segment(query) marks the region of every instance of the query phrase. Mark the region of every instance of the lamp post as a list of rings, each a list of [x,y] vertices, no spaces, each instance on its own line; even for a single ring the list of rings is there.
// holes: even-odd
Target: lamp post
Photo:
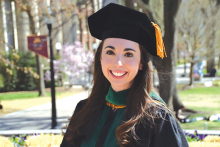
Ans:
[[[53,47],[51,33],[52,35],[52,24],[54,17],[53,19],[53,15],[49,7],[48,8],[49,16],[47,12],[47,14],[45,14],[45,23],[47,24],[48,32],[50,48],[50,64],[51,80],[51,90],[52,106],[52,125],[51,129],[55,129],[57,125],[57,121],[56,118],[57,120],[56,116],[57,117],[56,113],[56,109],[55,92],[55,88],[54,75],[53,58]]]
[[[60,53],[61,48],[62,50],[62,46],[60,42],[58,42],[55,44],[56,52],[57,50],[57,55],[61,54]]]

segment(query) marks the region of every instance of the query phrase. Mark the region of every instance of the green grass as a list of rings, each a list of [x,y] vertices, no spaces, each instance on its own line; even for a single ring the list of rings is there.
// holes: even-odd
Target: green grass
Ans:
[[[204,121],[196,121],[194,122],[182,124],[180,124],[183,129],[186,130],[204,130],[205,126],[205,124],[206,122],[207,130],[220,130],[220,122],[216,122]]]
[[[207,73],[207,69],[205,67],[203,70],[203,74],[206,74]]]
[[[4,83],[2,74],[0,74],[0,87],[4,87]]]
[[[179,94],[185,94],[183,95],[192,94],[202,94],[211,95],[209,94],[215,95],[219,95],[220,93],[220,87],[196,87],[198,88],[193,88],[183,91],[179,92]]]
[[[11,92],[9,93],[1,93],[0,96],[0,100],[8,100],[23,99],[27,99],[40,97],[38,96],[38,92]],[[46,96],[50,96],[51,94],[50,92],[46,92]],[[62,94],[60,92],[56,92],[56,95]]]
[[[220,87],[201,87],[201,85],[195,85],[195,88],[193,88],[183,91],[179,92],[179,96],[181,100],[187,109],[188,108],[197,111],[198,113],[190,115],[189,119],[197,118],[195,117],[200,117],[204,116],[208,118],[209,117],[214,114],[216,114],[220,113]],[[204,121],[197,121],[189,123],[180,123],[181,127],[184,129],[200,130],[204,130],[204,126],[206,122],[207,126],[207,129],[210,130],[220,130],[220,122],[213,122],[202,120]]]
[[[217,74],[216,72],[217,76],[220,76],[220,70],[217,70]]]

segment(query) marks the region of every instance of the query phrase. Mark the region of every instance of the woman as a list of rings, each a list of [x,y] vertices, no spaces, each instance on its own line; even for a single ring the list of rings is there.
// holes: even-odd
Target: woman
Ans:
[[[92,15],[88,18],[89,28],[92,36],[102,41],[97,50],[95,57],[95,65],[93,85],[89,98],[79,102],[71,119],[63,140],[61,147],[150,147],[188,147],[188,143],[182,130],[178,123],[166,107],[162,100],[153,90],[152,78],[153,72],[152,66],[148,57],[148,53],[155,56],[164,57],[165,51],[159,27],[150,21],[146,14],[115,4],[111,3]]]

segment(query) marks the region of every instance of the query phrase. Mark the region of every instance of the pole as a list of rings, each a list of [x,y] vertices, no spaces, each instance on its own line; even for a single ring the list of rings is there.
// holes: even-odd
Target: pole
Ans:
[[[53,50],[52,39],[51,35],[52,31],[52,24],[47,24],[48,29],[49,33],[50,47],[50,64],[51,80],[51,89],[52,105],[52,125],[51,129],[55,129],[57,125],[56,114],[56,106],[55,95],[55,91],[54,76],[53,60]]]

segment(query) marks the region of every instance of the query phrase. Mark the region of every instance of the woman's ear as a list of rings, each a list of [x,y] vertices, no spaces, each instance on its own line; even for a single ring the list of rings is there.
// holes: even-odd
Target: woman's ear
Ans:
[[[140,62],[139,69],[140,70],[142,70],[143,66],[142,62],[141,64]]]

